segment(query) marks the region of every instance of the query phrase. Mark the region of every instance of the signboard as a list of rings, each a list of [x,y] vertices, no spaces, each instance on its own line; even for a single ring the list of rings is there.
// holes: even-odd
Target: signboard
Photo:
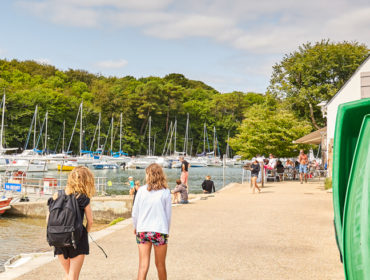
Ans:
[[[10,191],[21,192],[21,184],[11,183],[5,183],[5,189],[6,191]]]

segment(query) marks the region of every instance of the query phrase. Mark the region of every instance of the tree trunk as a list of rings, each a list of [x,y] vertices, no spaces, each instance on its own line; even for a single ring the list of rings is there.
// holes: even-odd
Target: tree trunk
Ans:
[[[312,122],[312,123],[317,130],[321,128],[317,125],[314,115],[313,108],[313,107],[311,103],[309,101],[308,103],[310,110],[310,115]]]

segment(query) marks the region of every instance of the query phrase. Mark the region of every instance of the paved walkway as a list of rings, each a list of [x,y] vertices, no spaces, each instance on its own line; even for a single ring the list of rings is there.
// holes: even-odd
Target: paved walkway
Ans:
[[[250,194],[249,186],[236,184],[206,200],[200,200],[173,209],[173,219],[167,261],[168,279],[204,279],[208,280],[225,279],[254,279],[258,280],[279,279],[344,279],[342,266],[340,262],[334,238],[333,225],[332,196],[316,183],[300,184],[296,182],[268,183],[261,194]],[[99,243],[106,249],[110,258],[106,259],[95,245],[91,243],[91,254],[87,257],[79,279],[135,279],[138,265],[138,254],[132,227],[128,226],[101,239]],[[17,279],[37,280],[44,279],[62,279],[63,275],[61,266],[55,261]],[[147,279],[157,279],[153,260]]]

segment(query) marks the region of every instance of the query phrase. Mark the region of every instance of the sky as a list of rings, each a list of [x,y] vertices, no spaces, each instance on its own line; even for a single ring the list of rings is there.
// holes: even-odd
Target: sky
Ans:
[[[180,73],[191,79],[202,81],[221,92],[244,91],[265,92],[272,72],[272,66],[303,43],[329,39],[335,42],[346,40],[364,43],[370,46],[369,30],[370,22],[370,2],[366,0],[312,0],[308,1],[294,0],[177,0],[1,0],[0,5],[0,58],[26,60],[33,60],[52,65],[63,70],[71,69],[83,69],[95,74],[121,77],[129,75],[136,77],[158,76],[162,77],[170,73]]]

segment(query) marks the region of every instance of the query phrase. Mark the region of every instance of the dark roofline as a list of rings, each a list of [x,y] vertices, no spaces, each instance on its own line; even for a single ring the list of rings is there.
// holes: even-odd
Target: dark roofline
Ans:
[[[345,83],[337,92],[327,103],[325,106],[327,107],[340,93],[346,86],[349,82],[360,70],[367,62],[368,61],[370,60],[370,54],[361,64],[351,76]]]

